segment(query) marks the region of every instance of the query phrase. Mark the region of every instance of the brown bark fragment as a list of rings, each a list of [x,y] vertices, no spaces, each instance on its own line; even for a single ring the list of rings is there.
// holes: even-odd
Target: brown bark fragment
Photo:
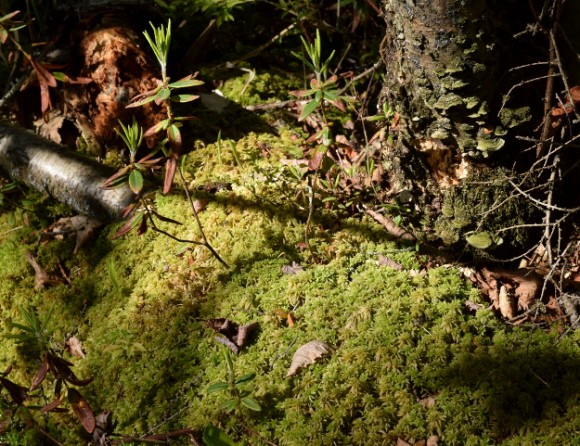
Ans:
[[[79,86],[75,85],[66,85],[65,94],[68,106],[72,109],[85,137],[93,138],[98,143],[107,147],[116,145],[120,142],[114,130],[118,125],[118,119],[128,124],[134,116],[145,129],[166,118],[165,110],[153,102],[131,110],[126,109],[130,99],[139,94],[156,88],[160,77],[159,68],[143,49],[147,47],[137,33],[128,26],[129,21],[115,13],[104,13],[96,20],[93,16],[80,26],[91,25],[90,31],[84,31],[80,39],[76,52],[73,56],[80,66],[73,68],[74,75],[93,79],[91,84]],[[151,148],[156,142],[156,137],[150,137],[145,140]]]

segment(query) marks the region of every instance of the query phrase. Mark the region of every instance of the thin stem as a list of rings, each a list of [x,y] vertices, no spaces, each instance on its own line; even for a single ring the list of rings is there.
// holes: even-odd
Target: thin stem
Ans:
[[[194,203],[190,194],[182,171],[180,166],[178,164],[177,169],[184,191],[189,202],[202,238],[203,244],[222,265],[229,269],[230,267],[221,257],[215,250],[208,241],[204,231],[197,211],[195,207]]]

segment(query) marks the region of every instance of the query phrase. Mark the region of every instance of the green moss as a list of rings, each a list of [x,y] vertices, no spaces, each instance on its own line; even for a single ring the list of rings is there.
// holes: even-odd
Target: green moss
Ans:
[[[490,168],[481,167],[460,185],[451,187],[447,192],[443,199],[441,216],[436,220],[435,231],[446,244],[453,244],[460,240],[465,240],[477,249],[490,249],[497,248],[500,244],[507,249],[516,249],[526,245],[530,232],[519,229],[505,230],[509,227],[522,226],[526,221],[530,221],[535,211],[531,206],[519,197],[513,195],[511,186],[505,179],[509,173],[500,167]],[[486,238],[485,242],[479,238]]]
[[[474,313],[467,311],[465,302],[485,303],[454,267],[422,269],[425,259],[391,241],[381,228],[367,219],[342,218],[317,208],[310,238],[312,251],[304,248],[307,196],[302,183],[292,178],[279,159],[303,156],[289,129],[278,132],[246,131],[244,138],[199,142],[184,164],[186,180],[195,197],[209,200],[200,217],[210,243],[232,267],[226,270],[201,245],[186,246],[154,232],[110,240],[121,223],[105,228],[91,244],[73,257],[73,241],[53,241],[37,246],[38,232],[51,220],[33,202],[25,220],[21,212],[4,208],[0,218],[0,334],[16,333],[10,321],[22,322],[21,308],[32,306],[41,315],[53,308],[55,316],[50,323],[54,349],[61,351],[65,338],[73,332],[84,343],[85,359],[63,354],[80,378],[94,377],[93,383],[80,389],[96,413],[108,408],[117,424],[116,431],[129,435],[167,432],[189,426],[200,435],[208,422],[218,425],[238,440],[248,444],[313,445],[342,444],[347,445],[394,444],[398,438],[419,440],[437,434],[445,445],[571,443],[578,440],[580,369],[576,353],[579,334],[572,332],[562,336],[528,328],[504,326],[486,307]],[[492,197],[472,183],[496,181],[503,172],[496,169],[480,173],[470,184],[451,189],[444,202],[444,216],[437,223],[442,238],[451,244],[479,224],[490,233],[524,219],[508,201],[497,212],[487,213],[493,205],[506,199],[511,191],[500,183]],[[262,405],[263,412],[240,411],[227,416],[220,407],[225,396],[206,393],[210,384],[224,380],[226,371],[221,349],[206,321],[212,318],[228,318],[240,324],[259,322],[259,332],[234,360],[238,374],[257,372],[251,395]],[[201,234],[178,187],[172,194],[156,196],[155,205],[159,214],[181,221],[181,226],[160,222],[162,229],[184,239],[200,240]],[[0,345],[0,370],[12,363],[11,379],[27,387],[41,362],[39,356],[5,338]],[[87,443],[72,412],[42,416],[31,410],[34,419],[63,445]],[[296,348],[316,338],[333,346],[333,352],[289,379],[286,374]],[[62,265],[72,282],[35,291],[33,271],[22,255],[32,250],[49,273],[58,274]],[[45,438],[19,420],[16,433],[30,436],[29,444],[41,444]],[[232,187],[211,195],[198,189],[211,180],[229,183]],[[35,399],[29,404],[43,404],[53,396],[50,379],[41,388],[46,398]],[[283,267],[296,261],[304,270],[294,275],[283,274]],[[379,264],[382,255],[402,265],[400,270]],[[290,310],[296,323],[292,328],[279,314]],[[519,232],[512,232],[509,239],[518,242]]]

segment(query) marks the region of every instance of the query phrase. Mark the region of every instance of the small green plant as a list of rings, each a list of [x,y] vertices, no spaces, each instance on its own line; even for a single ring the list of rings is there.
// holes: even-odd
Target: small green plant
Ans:
[[[261,407],[257,401],[249,396],[252,392],[247,389],[242,389],[241,387],[255,379],[257,373],[249,373],[237,378],[235,371],[231,353],[229,349],[224,349],[224,354],[226,366],[226,377],[227,381],[216,382],[209,386],[207,393],[209,394],[222,391],[228,392],[229,399],[222,404],[222,408],[229,412],[231,412],[243,406],[253,411],[261,411]]]
[[[324,61],[322,58],[322,46],[321,41],[320,32],[317,28],[314,42],[310,44],[302,36],[301,38],[303,45],[308,57],[298,53],[292,52],[294,56],[304,63],[305,66],[315,75],[310,81],[310,89],[293,91],[290,93],[300,98],[309,98],[307,102],[300,113],[299,120],[303,120],[317,110],[321,113],[323,124],[322,129],[311,137],[309,141],[321,140],[324,147],[328,147],[332,142],[332,137],[329,122],[325,112],[328,104],[333,106],[342,112],[346,112],[346,103],[350,102],[352,98],[342,95],[338,87],[339,75],[333,75],[329,77],[329,65],[335,54],[334,49],[331,53]]]
[[[52,307],[41,320],[34,309],[29,308],[20,310],[24,321],[23,323],[10,322],[12,327],[21,331],[16,334],[7,335],[8,338],[14,340],[16,344],[24,345],[33,352],[42,352],[46,351],[50,348],[52,339],[52,333],[48,328],[50,320],[52,316]]]
[[[163,192],[168,193],[173,182],[182,148],[182,138],[180,128],[186,120],[194,119],[190,117],[178,117],[174,116],[171,102],[186,103],[198,99],[197,95],[185,93],[175,93],[176,90],[203,85],[202,81],[194,79],[195,74],[191,74],[179,80],[171,82],[167,74],[167,68],[169,49],[171,41],[171,23],[169,19],[167,28],[163,25],[157,28],[151,24],[153,31],[153,37],[145,30],[144,35],[154,53],[161,70],[161,78],[156,88],[138,95],[132,99],[132,103],[126,108],[138,107],[153,101],[157,104],[163,104],[167,113],[167,118],[158,122],[144,132],[143,136],[148,137],[162,131],[166,131],[166,137],[159,145],[166,157],[165,181],[163,187]]]
[[[8,419],[3,422],[7,426],[24,411],[28,426],[35,425],[33,415],[38,409],[43,415],[52,411],[62,411],[60,407],[65,401],[69,403],[73,411],[87,432],[92,433],[96,426],[96,419],[87,401],[74,386],[78,387],[88,385],[93,379],[79,379],[72,370],[73,364],[62,357],[62,352],[53,347],[52,333],[47,327],[52,314],[52,309],[41,319],[33,309],[26,309],[21,311],[24,323],[11,322],[12,326],[21,332],[8,337],[23,345],[26,349],[40,355],[41,363],[29,386],[22,386],[7,378],[11,368],[0,374],[0,390],[6,389],[11,399],[1,401],[9,407],[9,411],[4,411],[4,415],[9,414]],[[53,380],[48,387],[54,392],[54,397],[51,402],[42,406],[29,404],[29,400],[41,398],[46,402],[43,388],[43,384],[49,373],[53,376]]]
[[[195,79],[194,73],[172,83],[167,73],[168,56],[171,42],[171,19],[166,27],[162,25],[158,27],[151,24],[153,32],[152,36],[145,30],[144,35],[154,54],[160,67],[161,77],[156,88],[135,96],[127,108],[142,106],[150,102],[164,105],[167,117],[144,131],[134,120],[130,126],[120,122],[121,129],[115,129],[128,148],[130,155],[130,162],[105,181],[102,187],[109,188],[127,180],[132,191],[139,196],[138,202],[129,205],[125,211],[125,216],[133,214],[126,224],[117,231],[115,238],[120,237],[137,228],[138,235],[146,232],[149,222],[153,229],[177,241],[204,246],[212,253],[217,260],[225,266],[230,267],[219,255],[208,242],[196,209],[188,190],[179,164],[183,143],[180,129],[184,121],[194,119],[193,117],[178,117],[173,115],[172,102],[185,103],[195,100],[200,96],[192,94],[174,92],[181,89],[203,85],[202,81]],[[173,183],[175,175],[178,172],[186,195],[202,237],[202,241],[180,239],[159,228],[153,217],[165,222],[176,224],[181,223],[157,214],[146,194],[142,194],[144,183],[143,173],[156,168],[162,157],[153,158],[159,151],[163,151],[165,158],[165,176],[162,191],[168,193]],[[135,160],[144,137],[148,137],[165,130],[166,137],[159,142],[154,149],[138,161]]]

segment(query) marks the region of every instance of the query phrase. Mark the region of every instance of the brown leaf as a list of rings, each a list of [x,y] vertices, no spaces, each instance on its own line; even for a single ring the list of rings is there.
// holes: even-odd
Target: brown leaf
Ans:
[[[282,273],[286,275],[294,275],[300,272],[304,271],[303,267],[297,263],[293,261],[291,265],[284,265],[282,268]]]
[[[326,150],[320,151],[322,150],[315,150],[315,151],[310,160],[308,164],[308,170],[311,171],[316,171],[319,169],[322,162],[326,154]]]
[[[59,131],[63,124],[65,119],[63,115],[59,112],[58,114],[52,112],[46,114],[46,119],[42,117],[32,122],[37,129],[39,134],[45,138],[60,144],[62,141],[62,137]]]
[[[39,290],[48,285],[54,285],[63,283],[63,280],[55,276],[48,274],[41,265],[40,265],[32,254],[27,252],[25,256],[28,261],[33,268],[35,272],[35,289]]]
[[[41,365],[38,370],[36,375],[33,380],[30,386],[30,391],[33,391],[38,388],[45,378],[47,373],[49,370],[49,362],[48,357],[45,353]]]
[[[258,322],[254,322],[247,324],[240,327],[237,334],[233,340],[238,347],[243,348],[247,342],[250,336],[259,326]]]
[[[61,378],[71,384],[78,386],[83,386],[88,384],[92,382],[92,378],[84,380],[79,379],[70,368],[73,364],[53,354],[49,353],[47,355],[52,373],[58,378]]]
[[[81,341],[75,336],[71,336],[66,342],[66,348],[69,353],[74,356],[80,357],[81,358],[85,358],[85,355],[83,351],[83,347]]]
[[[505,285],[501,285],[498,295],[499,308],[501,315],[511,321],[515,316],[515,307],[514,302],[512,298],[508,293],[507,289]]]
[[[427,439],[427,443],[426,446],[438,446],[439,437],[436,435],[432,435]]]
[[[399,271],[403,270],[403,266],[399,263],[390,258],[380,254],[378,258],[378,264],[381,266],[385,266]]]
[[[402,439],[398,437],[397,439],[396,446],[412,446],[411,444]]]
[[[226,337],[224,338],[215,337],[215,340],[229,347],[233,352],[238,353],[246,345],[252,332],[254,332],[260,325],[256,322],[252,322],[248,324],[241,326],[231,320],[223,318],[207,319],[206,324],[215,331]]]
[[[62,240],[67,236],[71,235],[76,236],[76,244],[73,253],[75,255],[83,245],[94,236],[98,228],[102,227],[102,222],[86,216],[80,215],[62,218],[51,225],[44,231],[42,233],[43,236]]]
[[[470,300],[466,300],[464,304],[469,310],[475,312],[482,308],[484,307],[482,306],[484,305],[475,303]]]
[[[6,389],[9,393],[12,399],[16,404],[21,405],[29,398],[28,393],[28,389],[13,382],[4,377],[0,377],[0,382]]]
[[[59,395],[51,402],[42,407],[40,410],[41,413],[46,413],[52,411],[58,407],[62,402],[62,397]]]
[[[73,410],[81,422],[81,423],[84,428],[88,433],[92,433],[95,429],[96,425],[96,420],[93,412],[89,405],[85,399],[77,390],[73,388],[68,388],[68,400]]]
[[[434,396],[428,396],[424,398],[423,398],[418,401],[420,405],[424,407],[425,408],[430,408],[434,406],[436,401]]]
[[[196,213],[198,213],[202,211],[206,208],[208,201],[209,200],[203,199],[196,199],[193,204],[194,209]]]
[[[289,377],[295,375],[299,369],[306,367],[314,363],[323,356],[331,352],[331,347],[323,341],[315,340],[305,344],[298,348],[294,355],[289,369],[286,376]]]

